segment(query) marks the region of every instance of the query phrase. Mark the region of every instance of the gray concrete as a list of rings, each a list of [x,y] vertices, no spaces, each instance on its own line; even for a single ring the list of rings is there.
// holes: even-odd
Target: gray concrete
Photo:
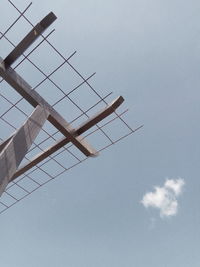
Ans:
[[[73,129],[69,123],[50,105],[35,91],[31,87],[11,66],[40,35],[46,29],[55,21],[56,16],[51,12],[31,30],[4,60],[0,57],[0,76],[36,109],[21,128],[12,136],[0,144],[0,167],[1,171],[0,176],[0,196],[8,184],[8,183],[59,149],[68,142],[72,142],[79,150],[87,156],[95,156],[98,154],[96,150],[89,145],[81,135],[84,132],[115,111],[115,110],[124,100],[121,96],[105,108],[90,118],[77,129]],[[65,137],[32,160],[32,161],[20,169],[18,170],[20,164],[41,128],[47,118]]]
[[[110,104],[92,117],[90,118],[78,127],[74,133],[76,135],[82,134],[83,133],[94,126],[96,124],[111,114],[123,103],[124,99],[121,96],[116,99]],[[34,166],[42,161],[46,158],[51,155],[64,146],[68,143],[70,142],[69,138],[63,138],[57,142],[53,145],[48,148],[43,152],[32,159],[31,162],[23,166],[18,170],[15,173],[11,179],[12,180],[16,179],[18,177],[30,169]]]
[[[36,25],[23,39],[4,60],[0,57],[0,76],[18,92],[23,97],[32,105],[36,107],[38,104],[45,107],[50,112],[49,121],[66,137],[79,149],[87,156],[93,156],[97,153],[95,149],[90,146],[87,142],[80,137],[74,137],[73,133],[74,130],[65,119],[48,104],[37,92],[33,91],[30,85],[19,75],[15,71],[11,66],[25,51],[56,19],[55,13],[50,12],[47,16]]]
[[[1,195],[10,181],[29,149],[37,136],[42,127],[49,115],[49,112],[42,107],[38,105],[33,112],[20,129],[18,129],[11,139],[6,141],[7,142],[5,146],[2,150],[0,154],[0,195]]]
[[[80,137],[75,137],[74,135],[74,131],[75,131],[65,119],[39,95],[36,91],[32,90],[31,86],[19,75],[18,75],[16,71],[10,67],[6,68],[4,62],[2,58],[0,58],[0,76],[9,84],[24,98],[33,106],[35,107],[39,105],[43,106],[49,111],[50,115],[48,119],[65,137],[69,138],[70,141],[87,156],[93,156],[97,153],[95,149],[91,147],[88,143],[79,136]]]

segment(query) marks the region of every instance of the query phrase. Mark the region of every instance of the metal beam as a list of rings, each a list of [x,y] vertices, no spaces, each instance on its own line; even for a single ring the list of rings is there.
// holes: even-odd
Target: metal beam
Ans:
[[[65,137],[69,138],[70,141],[87,156],[95,156],[96,154],[96,150],[91,147],[85,140],[81,140],[82,138],[78,136],[76,138],[74,135],[74,131],[75,131],[65,119],[49,104],[39,95],[36,91],[32,90],[31,86],[18,74],[17,73],[13,68],[9,67],[6,70],[4,61],[0,58],[0,76],[9,84],[24,98],[33,106],[35,107],[38,105],[44,106],[49,112],[50,114],[48,118],[48,119]]]
[[[34,141],[50,113],[42,107],[38,105],[36,108],[20,129],[16,131],[16,132],[0,153],[0,195],[3,193],[7,185],[10,181],[20,164],[26,154]]]
[[[124,102],[124,98],[121,96],[118,97],[118,98],[113,101],[106,107],[100,111],[90,118],[85,122],[78,127],[78,129],[76,129],[76,134],[79,135],[83,133],[96,124],[101,121],[105,118],[111,114]]]
[[[124,100],[122,96],[121,96],[116,99],[110,104],[92,117],[90,118],[75,130],[74,134],[78,135],[83,133],[111,114],[122,104]],[[30,169],[34,166],[39,163],[52,154],[70,142],[71,141],[67,138],[62,138],[62,139],[52,146],[48,148],[43,152],[31,160],[31,162],[23,166],[18,170],[16,171],[11,180],[15,179]]]
[[[6,69],[7,68],[13,64],[27,49],[40,35],[41,34],[53,23],[56,19],[57,18],[53,12],[51,12],[37,24],[23,39],[4,60],[5,64]]]

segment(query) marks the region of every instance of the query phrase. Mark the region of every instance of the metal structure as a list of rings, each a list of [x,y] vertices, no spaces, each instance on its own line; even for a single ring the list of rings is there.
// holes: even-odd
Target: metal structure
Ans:
[[[94,88],[89,81],[94,75],[84,78],[71,62],[72,58],[76,52],[72,53],[68,58],[64,57],[52,44],[48,39],[53,32],[52,30],[45,37],[43,34],[52,23],[56,20],[56,16],[51,12],[38,23],[34,26],[25,15],[31,3],[22,12],[14,5],[12,1],[8,0],[8,3],[16,10],[18,15],[14,21],[10,24],[4,32],[0,32],[0,41],[4,40],[8,44],[14,47],[4,59],[0,58],[0,76],[2,77],[0,91],[0,103],[5,103],[5,106],[1,112],[0,117],[0,127],[8,128],[8,138],[2,137],[0,147],[0,196],[0,213],[4,211],[33,192],[46,183],[85,160],[91,156],[97,156],[100,151],[112,145],[141,128],[141,126],[134,130],[128,125],[122,117],[125,112],[117,113],[116,109],[123,103],[124,99],[120,96],[108,105],[107,100],[112,93],[102,97]],[[37,52],[44,43],[48,46],[55,55],[60,58],[61,63],[57,66],[48,74],[40,68],[38,64],[31,59],[32,55]],[[72,88],[63,88],[55,78],[55,74],[67,66],[78,78],[79,82]],[[16,46],[8,36],[9,31],[17,24],[20,19],[24,19],[32,28]],[[40,79],[35,86],[31,86],[21,75],[18,71],[22,66],[22,73],[24,62],[32,66],[37,73],[40,73]],[[75,117],[68,121],[64,118],[63,109],[70,106],[76,109]],[[81,106],[76,93],[78,91],[81,96],[80,101],[85,100],[90,103],[88,96],[92,96],[92,103],[86,108]],[[85,139],[93,141],[96,134],[100,135],[98,141],[99,148],[94,149]],[[114,133],[120,135],[113,138],[109,127],[116,122],[121,125],[121,130],[114,129]],[[48,86],[50,86],[55,90],[52,95],[51,104],[47,102],[45,96],[48,98]],[[12,100],[8,92],[12,87],[16,92],[17,100]],[[80,88],[86,85],[88,95],[83,96],[84,91],[80,93]],[[40,88],[45,88],[44,98],[40,93]],[[21,124],[21,126],[15,126],[16,122]],[[66,71],[66,80],[69,75]],[[78,126],[71,126],[78,123]],[[96,112],[99,107],[100,111]]]

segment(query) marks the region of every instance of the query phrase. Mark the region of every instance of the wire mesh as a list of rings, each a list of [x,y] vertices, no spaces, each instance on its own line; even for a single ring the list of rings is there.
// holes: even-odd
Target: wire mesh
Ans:
[[[76,128],[81,123],[87,119],[98,110],[106,107],[111,98],[112,93],[101,95],[97,90],[93,88],[91,81],[96,73],[94,73],[85,78],[74,66],[73,63],[74,52],[67,57],[60,53],[56,48],[49,40],[54,30],[50,30],[46,35],[41,35],[37,41],[16,61],[13,67],[32,86],[32,90],[35,90],[61,114]],[[0,214],[25,198],[39,188],[60,175],[88,159],[72,144],[67,144],[38,164],[8,184],[7,188],[0,199]],[[0,129],[4,129],[0,132],[0,140],[3,141],[13,134],[14,131],[20,127],[33,110],[33,107],[2,79],[0,81]],[[124,121],[125,110],[120,113],[114,113],[104,120],[87,131],[83,136],[99,151],[106,149],[137,130],[134,130]],[[17,41],[15,32],[23,28],[23,34],[34,26],[26,15],[31,3],[21,11],[12,1],[7,0],[13,15],[13,21],[9,18],[7,23],[3,25],[0,34],[0,40],[1,56],[5,57],[16,45],[24,36],[20,36]],[[54,144],[64,136],[52,125],[47,121],[20,166],[29,162],[38,154],[44,152],[46,148]]]

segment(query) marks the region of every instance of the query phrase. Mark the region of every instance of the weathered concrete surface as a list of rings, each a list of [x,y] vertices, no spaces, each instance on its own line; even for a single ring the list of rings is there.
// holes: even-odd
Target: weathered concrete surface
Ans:
[[[23,159],[31,146],[49,115],[49,112],[42,107],[38,105],[30,116],[20,129],[18,129],[11,139],[8,141],[0,153],[0,197],[3,192],[13,176],[20,164]]]
[[[0,59],[0,76],[9,84],[24,98],[33,106],[35,107],[39,105],[43,106],[49,111],[50,115],[48,119],[65,137],[69,138],[70,141],[83,153],[87,156],[92,156],[97,154],[96,150],[89,145],[85,140],[82,140],[81,136],[74,137],[74,131],[75,131],[67,121],[49,104],[39,95],[36,91],[32,90],[31,86],[19,75],[18,75],[16,71],[10,67],[6,68],[4,62],[1,57]]]

